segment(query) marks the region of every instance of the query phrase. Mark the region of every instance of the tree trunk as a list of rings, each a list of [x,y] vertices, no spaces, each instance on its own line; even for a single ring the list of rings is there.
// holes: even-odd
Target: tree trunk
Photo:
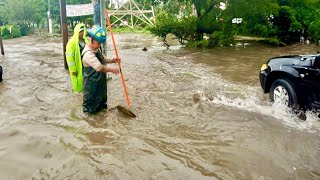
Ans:
[[[198,0],[192,0],[192,2],[196,10],[197,18],[200,18],[201,16],[201,2]]]

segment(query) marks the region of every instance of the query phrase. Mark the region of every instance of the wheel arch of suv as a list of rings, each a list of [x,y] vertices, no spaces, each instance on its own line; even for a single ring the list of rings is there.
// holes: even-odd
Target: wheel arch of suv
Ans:
[[[298,80],[298,78],[301,78],[296,76],[295,76],[291,73],[286,72],[282,71],[274,71],[270,72],[266,78],[265,82],[264,91],[265,93],[269,93],[271,86],[274,81],[278,79],[282,79],[289,80],[291,83],[296,84]],[[297,88],[299,88],[298,86]]]

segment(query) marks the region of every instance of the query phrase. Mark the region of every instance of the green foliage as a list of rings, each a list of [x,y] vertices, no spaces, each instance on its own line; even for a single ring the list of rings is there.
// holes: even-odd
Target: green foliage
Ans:
[[[4,39],[8,39],[13,38],[21,37],[21,33],[20,28],[19,28],[15,26],[3,26],[1,29],[2,32],[1,33]],[[11,28],[11,32],[10,34],[10,30]]]
[[[23,0],[25,1],[17,0],[5,0],[5,1],[4,5],[0,6],[1,15],[4,21],[5,21],[11,24],[15,24],[19,23],[19,24],[35,22],[37,23],[44,17],[46,17],[46,4],[45,0]]]
[[[31,32],[31,28],[24,24],[23,24],[19,26],[21,32],[21,36],[26,36]]]
[[[229,31],[226,30],[222,31],[216,31],[210,35],[209,40],[209,45],[210,47],[217,46],[229,46],[229,45],[234,43],[234,35],[235,35],[233,31]]]
[[[199,48],[205,48],[209,47],[209,41],[205,39],[203,39],[199,41],[189,41],[186,45],[188,46],[186,47]]]
[[[12,26],[11,30],[11,34],[12,38],[14,38],[21,37],[21,33],[20,28],[16,27],[17,26]]]
[[[11,38],[10,28],[9,30],[10,27],[7,26],[3,26],[1,29],[1,34],[4,39],[8,39]]]
[[[180,9],[181,5],[178,1],[168,1],[165,6],[166,11],[171,14],[178,14]]]
[[[84,20],[84,24],[85,24],[90,27],[92,27],[94,25],[94,21],[93,18],[87,18]]]
[[[312,41],[315,42],[319,43],[320,37],[320,20],[318,19],[317,18],[314,22],[313,21],[309,27],[309,33]]]
[[[205,17],[209,14],[213,12],[217,12],[216,13],[218,12],[219,3],[222,1],[216,0],[191,0],[191,1],[194,6],[196,10],[197,17],[200,19],[204,18]]]
[[[211,13],[206,16],[202,18],[198,18],[197,21],[197,30],[202,33],[210,34],[214,32],[215,31],[221,30],[222,23],[217,20],[218,17],[213,13]]]
[[[266,37],[266,42],[282,46],[282,42],[287,43],[299,41],[300,36],[302,36],[316,42],[320,39],[319,31],[320,27],[319,16],[320,18],[320,0],[227,0],[227,7],[224,11],[219,8],[220,0],[135,0],[140,6],[148,9],[154,6],[157,15],[155,27],[149,28],[152,33],[165,39],[168,34],[173,34],[183,44],[187,42],[191,45],[194,40],[197,47],[227,45],[233,41],[233,35],[244,35]],[[0,0],[4,2],[0,7],[0,19],[5,25],[12,24],[20,28],[21,35],[26,35],[32,30],[26,27],[32,23],[41,24],[41,27],[47,27],[47,14],[48,2],[50,2],[50,10],[54,24],[54,31],[59,33],[60,13],[60,6],[58,0]],[[92,26],[93,22],[92,16],[67,18],[69,22],[76,21],[84,22]],[[93,0],[66,0],[66,4],[80,4],[89,3]],[[232,24],[233,18],[243,18],[242,24]],[[119,31],[124,32],[131,32],[131,29],[125,28],[120,28]],[[3,32],[7,38],[14,37],[9,32]],[[203,33],[210,37],[208,40],[203,40]],[[14,30],[15,36],[19,36],[19,32]],[[6,27],[1,31],[6,31]],[[106,1],[107,7],[109,1]]]
[[[185,44],[185,41],[191,41],[196,39],[197,33],[197,18],[193,16],[186,16],[182,18],[178,18],[175,16],[173,16],[168,13],[164,11],[161,11],[157,16],[157,20],[155,26],[149,28],[150,32],[155,35],[159,37],[162,37],[165,42],[168,34],[173,34],[178,39],[181,44]]]
[[[196,32],[197,24],[196,17],[190,16],[191,17],[186,17],[179,19],[176,20],[172,25],[171,33],[176,36],[181,44],[185,44],[185,40],[186,41],[194,40],[196,36]]]
[[[203,39],[199,41],[189,41],[186,45],[188,46],[186,47],[199,48],[205,48],[210,47],[210,43],[207,39]]]
[[[288,43],[299,40],[300,36],[299,33],[297,33],[301,28],[301,23],[296,20],[296,11],[290,7],[288,6],[281,6],[279,10],[279,14],[274,19],[274,26],[276,26],[279,30],[276,36],[283,42]]]
[[[232,15],[235,17],[242,17],[244,21],[243,22],[238,32],[244,35],[256,35],[264,37],[275,37],[281,41],[287,42],[287,43],[299,41],[299,37],[302,35],[306,37],[310,35],[309,26],[314,20],[319,18],[319,0],[292,0],[288,1],[280,0],[282,1],[270,0],[256,0],[252,2],[251,0],[229,0],[230,5],[226,11],[228,11],[228,16]],[[243,11],[244,8],[247,11]]]
[[[228,27],[224,24],[223,19],[221,15],[221,10],[215,8],[216,2],[203,0],[201,1],[196,1],[197,5],[197,8],[201,9],[201,13],[198,13],[198,17],[194,16],[184,16],[179,18],[173,14],[167,12],[163,10],[158,13],[157,17],[157,21],[154,27],[150,28],[151,33],[156,35],[165,39],[167,35],[171,33],[178,39],[181,44],[185,44],[186,40],[188,46],[197,47],[206,47],[216,45],[221,45],[230,44],[230,42],[233,42],[233,36],[234,34],[230,25],[225,31],[223,27]],[[209,40],[204,40],[202,34],[205,33],[210,35],[211,33],[215,32]]]
[[[150,32],[155,35],[161,37],[165,40],[166,36],[170,33],[172,33],[173,28],[175,24],[176,21],[177,23],[177,19],[175,16],[171,15],[168,13],[164,11],[160,11],[162,12],[159,12],[156,18],[157,18],[157,20],[155,26],[149,28]]]

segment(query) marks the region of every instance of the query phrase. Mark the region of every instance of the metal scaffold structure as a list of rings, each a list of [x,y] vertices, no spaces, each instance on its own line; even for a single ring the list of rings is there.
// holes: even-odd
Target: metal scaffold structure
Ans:
[[[143,9],[145,8],[140,6],[133,0],[110,0],[110,7],[114,9],[108,10],[110,16],[115,18],[117,20],[112,23],[112,26],[120,21],[121,26],[127,26],[131,28],[133,28],[140,25],[139,23],[144,23],[150,26],[154,26],[155,20],[155,16],[153,7],[150,8],[152,9],[147,10]]]

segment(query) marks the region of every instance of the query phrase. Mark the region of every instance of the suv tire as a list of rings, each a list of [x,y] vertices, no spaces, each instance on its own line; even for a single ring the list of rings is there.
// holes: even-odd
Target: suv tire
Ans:
[[[299,107],[298,100],[295,88],[294,87],[291,82],[285,79],[276,79],[272,84],[270,90],[270,97],[273,102],[276,101],[280,101],[280,103],[284,103],[285,104],[289,107],[291,107],[295,109]]]
[[[281,101],[280,103],[283,103],[292,108],[294,113],[302,120],[306,120],[306,115],[304,110],[299,109],[299,104],[295,88],[294,87],[290,81],[285,79],[277,79],[272,83],[270,91],[270,97],[273,102],[277,100],[277,99]]]

